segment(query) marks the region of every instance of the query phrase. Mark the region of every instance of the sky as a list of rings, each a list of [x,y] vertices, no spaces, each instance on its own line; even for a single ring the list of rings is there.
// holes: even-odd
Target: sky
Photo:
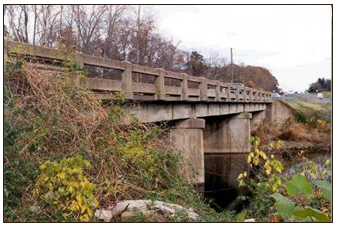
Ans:
[[[331,78],[331,38],[332,34],[331,27],[332,14],[330,6],[311,5],[307,6],[288,5],[278,6],[248,6],[233,6],[229,5],[217,6],[171,5],[167,6],[151,6],[154,10],[158,28],[163,35],[179,43],[179,48],[190,50],[198,50],[204,55],[209,55],[217,52],[220,56],[229,57],[231,46],[233,50],[234,63],[256,66],[262,66],[268,69],[278,80],[280,87],[285,91],[303,91],[320,77]]]

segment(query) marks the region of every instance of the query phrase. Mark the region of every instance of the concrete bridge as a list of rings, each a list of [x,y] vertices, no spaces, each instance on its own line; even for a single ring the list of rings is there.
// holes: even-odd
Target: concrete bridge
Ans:
[[[211,161],[211,156],[216,155],[246,153],[250,151],[249,139],[251,129],[266,120],[270,120],[272,109],[272,100],[271,93],[251,88],[199,77],[190,76],[183,73],[178,73],[132,64],[128,62],[124,62],[105,59],[76,52],[70,53],[65,51],[35,46],[11,41],[7,41],[5,54],[20,56],[37,67],[58,71],[63,67],[64,62],[75,63],[80,69],[84,69],[88,78],[87,87],[97,94],[98,98],[109,99],[113,97],[112,93],[120,92],[133,103],[130,107],[130,111],[136,114],[141,121],[146,123],[153,122],[163,122],[172,121],[174,125],[169,134],[169,139],[176,148],[182,151],[184,157],[194,168],[198,176],[190,181],[194,184],[202,186],[205,182],[205,175],[206,161]]]

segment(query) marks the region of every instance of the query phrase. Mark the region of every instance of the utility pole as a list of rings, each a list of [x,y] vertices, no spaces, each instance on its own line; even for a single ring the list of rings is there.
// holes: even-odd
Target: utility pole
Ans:
[[[233,53],[232,48],[230,48],[231,60],[231,74],[232,78],[231,79],[231,83],[233,83],[233,78],[234,80],[233,73]]]

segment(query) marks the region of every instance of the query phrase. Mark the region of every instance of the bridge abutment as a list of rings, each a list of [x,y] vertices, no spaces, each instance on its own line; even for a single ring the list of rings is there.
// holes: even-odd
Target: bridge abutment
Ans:
[[[257,111],[259,112],[254,112],[252,113],[252,117],[250,126],[251,132],[257,130],[260,125],[264,124],[264,122],[266,119],[266,111]]]
[[[199,191],[203,190],[205,181],[204,171],[204,154],[203,135],[203,131],[205,127],[205,119],[194,119],[190,118],[192,119],[187,119],[180,122],[170,131],[170,142],[174,145],[176,149],[180,150],[187,165],[192,166],[195,174],[197,175],[192,175],[187,167],[186,171],[187,175],[186,176],[191,183],[196,186]]]

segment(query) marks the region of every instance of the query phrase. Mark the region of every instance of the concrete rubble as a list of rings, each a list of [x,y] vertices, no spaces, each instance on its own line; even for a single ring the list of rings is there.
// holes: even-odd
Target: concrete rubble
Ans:
[[[166,203],[161,201],[141,200],[128,200],[120,202],[115,206],[110,207],[107,209],[98,209],[95,213],[95,217],[100,220],[104,220],[106,222],[110,222],[114,216],[115,217],[121,216],[122,221],[130,221],[139,214],[142,214],[146,219],[150,220],[156,216],[164,219],[167,217],[175,215],[177,213],[186,213],[189,219],[193,221],[198,219],[199,215],[194,212],[191,208],[187,209],[178,204],[174,204]]]

